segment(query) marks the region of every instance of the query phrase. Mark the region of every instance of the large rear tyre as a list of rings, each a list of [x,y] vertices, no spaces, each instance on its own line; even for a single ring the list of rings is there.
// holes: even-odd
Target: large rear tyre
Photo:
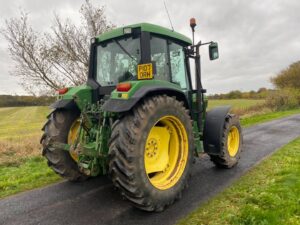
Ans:
[[[109,145],[109,169],[113,183],[120,190],[122,194],[137,207],[143,210],[150,211],[161,211],[167,206],[173,203],[176,199],[181,197],[181,193],[186,186],[190,173],[194,148],[192,126],[189,114],[182,102],[177,101],[176,99],[168,96],[156,96],[146,99],[121,119],[115,122],[112,128],[112,134]]]
[[[52,147],[48,144],[52,141],[63,143],[70,143],[74,137],[75,129],[78,129],[78,124],[77,120],[79,116],[79,111],[74,111],[62,109],[58,109],[60,110],[55,110],[49,115],[48,120],[43,129],[44,133],[41,139],[41,143],[43,147],[42,154],[47,160],[48,166],[54,170],[58,174],[64,178],[70,181],[82,181],[88,178],[86,175],[80,172],[77,164],[75,160],[77,157],[70,155],[70,153],[66,151]]]
[[[218,156],[214,155],[210,155],[211,160],[217,167],[224,168],[231,168],[237,165],[242,149],[243,138],[241,125],[240,124],[239,117],[233,114],[228,114],[225,119],[225,122],[222,135],[222,143],[220,153]]]

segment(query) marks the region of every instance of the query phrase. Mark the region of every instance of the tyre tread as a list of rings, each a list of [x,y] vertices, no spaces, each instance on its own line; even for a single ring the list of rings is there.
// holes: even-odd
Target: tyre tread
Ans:
[[[77,164],[73,161],[71,157],[68,153],[61,150],[49,146],[50,140],[63,141],[67,142],[65,141],[67,135],[65,130],[65,126],[71,126],[70,122],[68,116],[70,116],[70,112],[63,110],[55,110],[47,116],[48,119],[42,129],[44,132],[41,138],[40,142],[42,145],[42,155],[47,159],[47,163],[50,168],[56,173],[62,177],[70,181],[82,181],[87,179],[88,177],[79,171]],[[65,120],[60,123],[57,119],[57,114],[60,113],[60,118]]]
[[[181,110],[187,114],[189,124],[191,120],[188,112],[181,102],[177,101],[175,97],[173,98],[166,95],[160,95],[146,99],[120,120],[117,120],[113,125],[112,134],[109,143],[109,150],[110,148],[109,157],[110,158],[109,165],[109,172],[114,185],[120,190],[122,195],[131,202],[132,202],[134,206],[146,211],[161,211],[166,207],[174,202],[175,199],[179,199],[181,197],[183,189],[187,186],[188,178],[184,183],[174,199],[173,199],[168,202],[159,203],[153,202],[147,193],[143,190],[141,190],[136,181],[136,174],[137,169],[132,159],[134,156],[135,147],[137,142],[137,136],[140,135],[139,131],[143,123],[147,123],[147,113],[155,108],[156,105],[173,104],[180,110]],[[189,133],[192,133],[192,127],[190,124],[189,129]]]

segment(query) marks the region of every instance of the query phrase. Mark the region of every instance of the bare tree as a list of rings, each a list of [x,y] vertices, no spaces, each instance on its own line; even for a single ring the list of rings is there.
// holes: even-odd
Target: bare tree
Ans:
[[[20,83],[28,92],[33,93],[45,94],[66,86],[70,86],[79,85],[85,82],[88,70],[88,67],[90,38],[100,34],[114,27],[106,18],[104,13],[106,8],[102,7],[96,7],[87,0],[80,8],[81,20],[81,24],[77,27],[69,18],[63,21],[59,16],[55,14],[54,21],[50,31],[43,33],[39,33],[32,28],[28,21],[29,14],[22,12],[19,18],[13,18],[6,20],[5,26],[1,31],[8,43],[8,49],[12,58],[15,63],[14,69],[11,73],[11,75],[20,77]]]

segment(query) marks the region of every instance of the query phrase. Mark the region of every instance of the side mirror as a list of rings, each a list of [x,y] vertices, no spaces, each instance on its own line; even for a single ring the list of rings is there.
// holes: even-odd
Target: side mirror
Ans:
[[[214,42],[212,42],[209,46],[209,54],[210,60],[214,60],[219,58],[218,45],[218,43]]]

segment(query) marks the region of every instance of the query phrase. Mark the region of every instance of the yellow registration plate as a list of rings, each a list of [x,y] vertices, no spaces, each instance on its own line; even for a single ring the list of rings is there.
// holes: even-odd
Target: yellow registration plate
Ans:
[[[138,78],[139,80],[148,79],[152,79],[153,77],[153,70],[152,63],[148,63],[150,64],[142,64],[138,65]]]

